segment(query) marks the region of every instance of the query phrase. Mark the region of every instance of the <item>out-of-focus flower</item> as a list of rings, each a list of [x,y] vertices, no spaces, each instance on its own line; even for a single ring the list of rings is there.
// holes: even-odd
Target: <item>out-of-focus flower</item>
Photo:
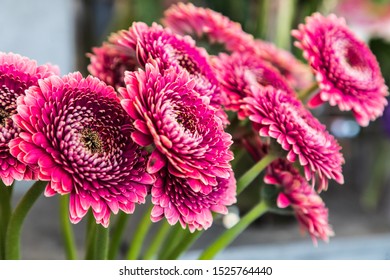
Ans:
[[[221,88],[225,96],[223,103],[226,109],[238,112],[238,116],[242,119],[246,117],[245,113],[241,108],[243,98],[251,95],[251,91],[253,87],[273,86],[276,89],[281,89],[291,94],[295,94],[286,81],[277,70],[257,56],[254,56],[247,52],[235,52],[230,55],[223,53],[213,59],[212,64],[214,68],[221,86]]]
[[[165,217],[171,225],[175,224],[179,221],[184,229],[187,224],[190,231],[206,229],[210,227],[213,220],[211,211],[222,214],[228,214],[227,206],[231,205],[236,202],[236,183],[233,172],[228,179],[217,178],[217,184],[210,193],[206,194],[194,191],[189,185],[186,179],[180,178],[169,173],[167,169],[161,169],[158,178],[152,189],[152,202],[154,206],[151,213],[151,218],[155,223]]]
[[[327,101],[333,106],[337,105],[342,111],[352,110],[357,121],[362,126],[367,126],[370,122],[382,115],[384,107],[387,103],[385,96],[389,94],[381,73],[377,60],[365,43],[356,38],[354,34],[349,30],[343,18],[338,18],[333,14],[325,17],[318,13],[314,13],[311,17],[306,18],[306,24],[300,24],[298,30],[294,30],[292,34],[297,38],[296,46],[303,50],[303,54],[316,74],[316,79],[319,84],[320,91],[309,101],[309,105],[313,107],[321,104]]]
[[[277,199],[277,206],[281,208],[285,208],[289,206],[292,208],[303,232],[307,231],[310,235],[314,243],[316,244],[318,238],[327,242],[329,237],[333,236],[334,232],[328,222],[328,210],[320,196],[315,191],[291,164],[287,161],[283,159],[278,159],[271,164],[267,169],[264,179],[266,183],[275,185],[279,187],[281,191]]]
[[[19,137],[21,130],[12,120],[12,116],[16,113],[17,108],[16,101],[18,97],[25,94],[25,90],[34,85],[38,85],[38,80],[53,75],[58,74],[58,68],[48,64],[46,65],[38,66],[36,61],[30,59],[17,54],[0,52],[0,177],[5,185],[11,185],[14,180],[31,180],[36,178],[33,170],[20,161],[18,155],[13,156],[10,154],[8,145],[11,140]]]
[[[10,145],[11,154],[18,157],[25,163],[33,166],[38,169],[38,179],[50,181],[45,191],[45,196],[51,196],[57,193],[62,194],[70,194],[69,212],[71,221],[77,224],[91,207],[97,223],[108,226],[111,212],[116,213],[121,210],[127,213],[133,213],[136,203],[144,203],[150,184],[154,183],[154,178],[146,172],[146,155],[137,144],[132,141],[131,134],[134,130],[130,118],[122,108],[114,90],[96,78],[91,77],[83,78],[80,73],[73,73],[62,77],[52,77],[40,81],[38,86],[31,87],[26,91],[26,95],[18,98],[18,113],[13,116],[13,120],[22,128],[19,139],[11,140]]]
[[[261,88],[254,88],[252,96],[244,99],[246,109],[248,110],[249,118],[252,122],[256,131],[262,136],[274,138],[287,153],[287,159],[291,162],[295,162],[298,158],[300,165],[304,166],[305,178],[315,183],[315,177],[318,176],[320,182],[318,187],[319,191],[327,189],[328,179],[333,179],[341,184],[343,183],[342,166],[344,159],[340,152],[341,148],[334,137],[327,132],[326,127],[319,122],[303,105],[296,97],[283,91],[268,86]]]
[[[207,8],[197,7],[190,3],[187,4],[179,3],[167,9],[162,20],[165,25],[169,27],[175,32],[182,35],[191,35],[198,38],[206,37],[212,43],[222,44],[228,52],[250,52],[252,57],[259,58],[266,61],[274,66],[284,76],[291,86],[298,89],[302,89],[308,87],[312,82],[312,75],[309,67],[298,60],[289,52],[276,47],[274,44],[257,39],[255,40],[253,36],[243,31],[240,24],[232,21],[227,17],[217,12]]]
[[[143,146],[154,145],[154,149],[149,159],[147,170],[152,174],[161,174],[160,170],[167,170],[168,174],[163,173],[165,179],[159,179],[175,186],[180,182],[185,182],[192,192],[208,195],[218,190],[221,179],[229,179],[231,175],[231,167],[229,163],[233,157],[229,148],[232,143],[230,134],[224,132],[222,122],[215,114],[215,110],[209,103],[209,98],[198,93],[195,85],[197,80],[192,78],[186,70],[178,73],[175,67],[166,69],[162,74],[157,61],[151,60],[145,67],[145,71],[127,72],[125,77],[126,87],[119,90],[124,99],[121,102],[124,108],[134,120],[135,131],[131,134],[134,141]],[[171,190],[167,193],[180,193],[180,190]],[[159,188],[169,188],[168,184]],[[171,177],[178,177],[174,181]],[[169,203],[166,199],[163,203]],[[202,224],[199,220],[197,223]]]
[[[367,40],[374,37],[378,37],[390,41],[390,3],[382,1],[362,0],[339,0],[334,10],[334,13],[345,18],[348,22],[348,26],[358,34],[362,39]]]

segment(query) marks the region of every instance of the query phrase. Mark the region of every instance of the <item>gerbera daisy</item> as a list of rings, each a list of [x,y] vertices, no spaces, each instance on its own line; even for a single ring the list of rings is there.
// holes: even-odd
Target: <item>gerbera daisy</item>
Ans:
[[[145,71],[140,70],[136,72],[126,72],[125,76],[126,88],[120,89],[120,93],[123,97],[122,104],[125,109],[134,120],[135,131],[131,134],[134,141],[143,146],[153,145],[153,150],[148,163],[148,171],[153,174],[158,174],[160,170],[166,169],[170,175],[164,175],[168,179],[167,183],[175,185],[179,182],[184,182],[194,192],[206,195],[214,192],[218,187],[220,180],[231,178],[231,167],[229,163],[233,157],[229,148],[232,143],[230,134],[224,132],[221,120],[215,116],[215,110],[209,103],[209,99],[199,94],[195,88],[196,79],[192,79],[189,73],[185,71],[178,73],[175,67],[170,68],[161,73],[158,62],[151,60],[145,67]],[[172,181],[170,176],[179,177]]]
[[[327,241],[329,237],[334,235],[334,232],[328,222],[328,210],[321,198],[291,164],[287,161],[283,159],[278,159],[271,164],[267,169],[264,179],[266,183],[278,186],[281,190],[277,199],[277,206],[281,208],[285,208],[289,206],[292,208],[301,227],[302,231],[307,231],[310,235],[314,243],[317,244],[317,238]]]
[[[248,110],[249,118],[253,123],[256,131],[259,131],[260,136],[264,136],[273,138],[280,144],[282,148],[288,152],[287,158],[290,162],[294,162],[298,159],[300,164],[304,167],[306,179],[315,183],[315,177],[318,176],[321,182],[318,187],[319,191],[327,189],[328,179],[333,179],[341,184],[343,183],[342,166],[344,159],[340,152],[341,148],[334,137],[328,133],[326,129],[303,105],[296,97],[283,91],[268,86],[261,88],[254,88],[252,97],[248,97],[244,99],[246,109]]]
[[[17,159],[17,157],[10,154],[8,145],[11,140],[19,137],[21,130],[12,120],[12,116],[16,113],[17,109],[16,101],[18,97],[25,94],[25,90],[34,85],[38,85],[38,80],[58,73],[58,68],[50,65],[46,65],[38,66],[36,61],[30,59],[17,54],[0,52],[0,167],[0,177],[3,181],[5,185],[11,185],[14,180],[32,180],[36,177],[32,169]]]
[[[137,144],[132,141],[131,134],[134,130],[130,118],[122,108],[114,90],[96,78],[91,77],[83,78],[80,73],[72,73],[63,77],[53,77],[40,81],[38,86],[31,87],[26,91],[26,95],[18,98],[18,113],[14,115],[13,120],[25,131],[20,133],[20,138],[11,141],[10,146],[11,153],[27,164],[31,165],[38,169],[38,179],[50,181],[45,191],[45,196],[51,196],[57,193],[62,194],[70,194],[70,201],[69,208],[71,222],[78,223],[91,207],[97,223],[108,226],[111,212],[116,213],[121,210],[127,213],[133,213],[136,203],[143,203],[150,185],[155,179],[146,173],[146,155]]]
[[[213,222],[212,212],[223,214],[227,214],[228,210],[226,206],[228,206],[236,202],[236,183],[233,172],[228,179],[217,178],[217,184],[210,193],[206,194],[194,191],[189,185],[186,179],[177,177],[169,173],[165,168],[159,171],[158,179],[153,187],[151,193],[154,206],[151,213],[151,218],[155,223],[165,217],[172,226],[179,221],[184,229],[187,224],[190,231],[200,230],[209,228]]]
[[[316,13],[306,19],[306,24],[300,24],[298,29],[292,32],[293,36],[297,39],[296,46],[302,49],[304,57],[306,58],[315,72],[320,91],[309,101],[309,105],[313,107],[321,104],[327,101],[333,106],[337,105],[342,111],[352,110],[357,121],[362,126],[367,126],[369,122],[382,115],[384,107],[387,103],[385,96],[389,94],[381,73],[377,60],[366,44],[358,39],[348,28],[343,18],[338,18],[332,14],[326,17]]]
[[[227,110],[237,111],[240,118],[246,118],[245,114],[241,108],[242,102],[244,97],[251,96],[252,87],[256,87],[271,86],[277,89],[281,89],[291,94],[295,94],[286,81],[276,69],[258,57],[254,56],[247,52],[235,52],[230,55],[222,53],[217,57],[213,58],[212,63],[224,94],[225,95],[223,104]]]

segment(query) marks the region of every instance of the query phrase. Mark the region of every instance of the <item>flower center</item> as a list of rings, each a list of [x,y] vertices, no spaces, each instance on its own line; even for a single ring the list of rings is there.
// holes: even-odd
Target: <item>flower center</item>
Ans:
[[[197,123],[195,116],[191,113],[189,112],[185,112],[178,110],[177,109],[176,116],[176,121],[186,129],[184,130],[187,130],[193,133],[196,131]]]
[[[352,46],[348,46],[346,49],[345,58],[346,58],[346,62],[353,68],[364,68],[365,64],[365,60],[364,60],[363,56],[359,55],[356,51]]]
[[[0,109],[0,126],[5,126],[6,124],[7,119],[11,116],[10,115],[5,109],[1,108]]]
[[[185,69],[191,74],[196,74],[200,72],[198,67],[194,61],[187,55],[189,54],[177,53],[177,59],[179,63],[179,65]]]
[[[98,132],[95,131],[90,128],[84,128],[81,132],[81,140],[89,151],[93,153],[102,153],[103,151],[103,142]]]

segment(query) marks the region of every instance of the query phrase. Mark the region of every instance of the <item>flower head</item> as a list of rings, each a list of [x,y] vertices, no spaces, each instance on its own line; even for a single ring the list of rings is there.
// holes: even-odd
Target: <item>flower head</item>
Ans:
[[[166,10],[162,21],[165,26],[167,26],[177,33],[183,35],[187,34],[199,38],[206,37],[211,44],[215,43],[222,44],[227,52],[236,52],[240,53],[247,52],[256,60],[262,59],[276,68],[283,75],[293,88],[303,89],[309,86],[312,81],[312,75],[309,67],[299,61],[289,52],[282,49],[278,48],[273,44],[259,39],[254,39],[252,35],[244,32],[240,24],[231,20],[222,14],[207,8],[197,7],[190,3],[187,4],[179,3]]]
[[[14,180],[29,180],[36,179],[33,170],[20,161],[17,157],[10,154],[8,144],[11,140],[19,137],[21,130],[12,120],[12,116],[17,113],[17,106],[16,101],[19,96],[23,96],[29,87],[38,84],[38,80],[58,73],[58,69],[50,65],[37,66],[37,62],[26,57],[11,53],[4,53],[0,52],[0,167],[0,177],[6,185],[11,185]]]
[[[362,126],[367,126],[369,122],[374,120],[381,115],[387,102],[385,97],[388,93],[377,60],[366,44],[358,39],[348,28],[343,18],[338,18],[333,14],[326,17],[316,13],[306,19],[306,24],[299,25],[299,29],[292,32],[297,40],[296,45],[303,50],[303,54],[310,64],[316,75],[317,82],[319,83],[320,91],[310,100],[309,105],[316,106],[327,101],[333,106],[337,105],[342,111],[352,110],[357,121]]]
[[[222,214],[227,214],[228,211],[226,206],[230,205],[236,202],[236,183],[233,172],[228,179],[221,178],[217,178],[217,184],[210,193],[206,194],[194,191],[189,185],[187,180],[172,175],[165,169],[161,169],[159,173],[158,179],[152,189],[152,202],[154,206],[151,213],[151,218],[155,223],[165,217],[171,225],[175,224],[179,221],[184,229],[187,224],[190,231],[206,229],[210,227],[213,220],[211,211]]]
[[[280,144],[282,148],[288,152],[287,158],[290,162],[294,162],[298,159],[300,164],[304,167],[305,175],[307,180],[312,180],[314,185],[316,176],[320,178],[319,190],[327,189],[328,179],[334,179],[341,184],[343,183],[343,178],[341,166],[344,162],[344,158],[340,152],[341,148],[333,136],[327,132],[325,126],[320,123],[303,105],[297,98],[280,90],[276,90],[272,87],[265,87],[254,90],[253,97],[248,97],[244,99],[245,105],[249,115],[249,119],[253,122],[255,130],[259,131],[260,136],[264,136],[273,138]]]
[[[329,237],[334,235],[334,232],[328,222],[328,210],[321,198],[292,165],[292,164],[287,161],[282,159],[278,159],[271,164],[267,169],[264,179],[265,183],[276,185],[280,187],[281,191],[277,199],[277,203],[278,207],[283,208],[290,206],[293,210],[298,221],[303,231],[307,231],[316,245],[317,241],[317,237],[327,242]]]
[[[69,208],[71,221],[77,223],[87,212],[91,208],[97,222],[107,227],[109,223],[110,212],[116,213],[121,210],[127,213],[133,213],[136,203],[143,203],[149,187],[155,180],[146,171],[146,155],[137,144],[132,141],[131,134],[134,130],[130,118],[122,108],[114,90],[96,78],[91,77],[83,78],[80,73],[72,73],[61,78],[53,77],[40,81],[38,86],[32,87],[26,91],[26,95],[18,98],[18,114],[14,115],[13,120],[25,131],[20,133],[20,140],[13,140],[10,144],[11,153],[18,156],[24,163],[31,165],[38,169],[38,179],[49,181],[44,194],[50,196],[56,194],[70,194],[70,201]]]
[[[153,145],[154,149],[149,159],[147,169],[150,173],[158,175],[161,170],[168,170],[169,176],[162,172],[167,184],[177,185],[181,181],[193,192],[208,195],[214,192],[222,179],[229,179],[231,175],[231,167],[229,163],[233,157],[229,149],[232,143],[230,134],[224,132],[222,122],[215,114],[215,109],[209,103],[209,98],[199,94],[196,89],[196,79],[192,79],[189,73],[185,71],[178,73],[175,67],[168,69],[161,73],[158,62],[151,60],[145,67],[145,71],[127,72],[125,76],[126,88],[120,90],[123,99],[121,103],[125,109],[134,120],[135,131],[131,134],[134,141],[143,146]],[[172,192],[179,192],[179,190],[172,190]]]
[[[235,52],[230,55],[223,53],[213,59],[212,63],[225,96],[224,101],[225,108],[234,111],[238,111],[239,117],[245,118],[245,114],[241,108],[244,98],[251,95],[251,91],[253,87],[258,87],[271,86],[277,89],[281,89],[291,94],[295,94],[286,81],[277,70],[260,58],[252,55],[247,52]]]

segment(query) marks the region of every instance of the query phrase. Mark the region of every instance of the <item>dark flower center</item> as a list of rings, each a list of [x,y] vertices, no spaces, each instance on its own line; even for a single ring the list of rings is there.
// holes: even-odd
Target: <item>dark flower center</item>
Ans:
[[[5,109],[1,108],[0,109],[0,126],[5,126],[6,124],[6,122],[10,115]]]
[[[195,117],[191,112],[187,112],[179,110],[177,110],[176,113],[176,121],[184,127],[184,128],[192,133],[194,133],[196,130],[197,125],[197,121]]]
[[[346,57],[346,62],[353,68],[364,68],[365,64],[365,62],[364,57],[358,54],[356,50],[356,49],[351,46],[349,46],[346,48],[345,59]]]
[[[103,151],[103,143],[101,138],[98,132],[95,131],[90,128],[84,128],[81,132],[81,140],[89,151],[93,153],[102,153]]]
[[[200,73],[199,68],[192,58],[189,57],[188,54],[179,52],[175,55],[177,55],[177,59],[179,63],[179,65],[185,69],[191,74],[196,74]]]

